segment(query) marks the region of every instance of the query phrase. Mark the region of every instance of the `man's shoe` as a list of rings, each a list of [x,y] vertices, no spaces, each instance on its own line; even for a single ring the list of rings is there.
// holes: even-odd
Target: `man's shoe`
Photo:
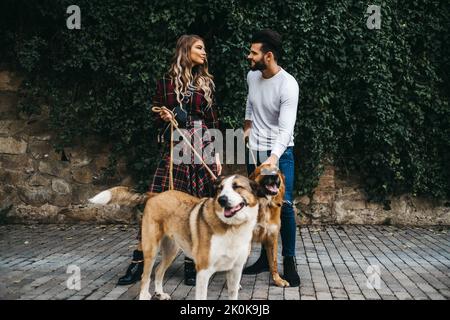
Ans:
[[[252,265],[243,269],[243,274],[257,274],[263,272],[269,271],[270,269],[268,263],[266,251],[266,250],[262,247],[260,256],[256,262]]]
[[[132,284],[140,280],[143,272],[143,267],[144,263],[143,256],[143,252],[136,249],[133,253],[133,260],[129,266],[128,267],[125,275],[120,278],[119,279],[117,285],[127,285]]]
[[[300,284],[300,279],[297,271],[296,262],[294,257],[284,257],[283,261],[284,273],[283,278],[287,281],[289,282],[290,287],[298,287]]]
[[[185,258],[184,265],[184,284],[190,286],[195,286],[196,284],[196,271],[194,261],[191,259]]]

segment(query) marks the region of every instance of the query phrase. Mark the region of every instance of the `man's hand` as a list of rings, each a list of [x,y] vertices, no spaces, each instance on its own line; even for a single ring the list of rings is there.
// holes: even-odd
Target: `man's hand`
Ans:
[[[244,143],[248,143],[249,138],[250,134],[250,129],[246,131],[244,131]]]
[[[250,133],[252,126],[252,121],[248,120],[245,120],[244,125],[244,130],[243,128],[244,134],[243,132],[244,143],[247,143],[250,135]]]
[[[278,157],[276,155],[272,154],[271,154],[269,158],[261,164],[264,164],[277,165],[278,161]]]

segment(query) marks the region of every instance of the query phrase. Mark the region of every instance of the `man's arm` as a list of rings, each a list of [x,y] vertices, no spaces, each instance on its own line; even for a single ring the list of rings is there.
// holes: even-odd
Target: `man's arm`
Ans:
[[[271,156],[265,161],[269,163],[276,164],[279,159],[286,149],[289,143],[294,130],[296,120],[298,100],[299,94],[299,88],[296,82],[292,81],[282,90],[280,110],[278,122],[279,128],[279,132],[276,140],[272,148]]]
[[[250,133],[250,131],[252,127],[252,120],[251,122],[252,117],[253,107],[251,103],[249,98],[249,94],[247,95],[246,104],[245,114],[244,127],[244,142],[247,143]],[[247,74],[247,86],[248,84],[249,78],[249,74]]]

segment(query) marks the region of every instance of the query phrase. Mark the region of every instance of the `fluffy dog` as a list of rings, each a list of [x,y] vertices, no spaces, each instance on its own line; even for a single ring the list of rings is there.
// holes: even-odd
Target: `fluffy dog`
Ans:
[[[112,203],[130,205],[135,205],[146,202],[142,223],[142,245],[144,256],[144,266],[139,299],[150,299],[149,287],[152,268],[159,248],[161,252],[161,262],[155,272],[155,294],[158,299],[171,299],[163,290],[163,278],[166,271],[175,258],[180,248],[195,261],[197,272],[195,298],[202,300],[207,299],[207,289],[209,280],[215,272],[223,271],[227,272],[227,284],[229,299],[237,299],[240,280],[243,268],[251,249],[251,241],[257,221],[259,208],[259,200],[258,193],[260,186],[254,181],[239,175],[233,175],[216,181],[216,191],[214,197],[200,199],[179,191],[168,191],[158,194],[149,194],[141,195],[130,192],[127,188],[117,187],[101,192],[89,201],[93,203],[102,204]]]

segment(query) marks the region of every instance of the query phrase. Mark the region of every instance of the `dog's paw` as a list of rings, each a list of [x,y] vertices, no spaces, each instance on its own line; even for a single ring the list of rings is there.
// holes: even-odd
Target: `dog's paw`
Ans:
[[[141,292],[139,296],[139,300],[151,300],[151,294],[148,292]]]
[[[157,300],[171,300],[171,296],[169,294],[165,293],[155,293],[154,298]]]
[[[274,280],[275,285],[279,287],[288,287],[290,286],[289,282],[283,279],[279,276],[277,277],[275,277]]]

